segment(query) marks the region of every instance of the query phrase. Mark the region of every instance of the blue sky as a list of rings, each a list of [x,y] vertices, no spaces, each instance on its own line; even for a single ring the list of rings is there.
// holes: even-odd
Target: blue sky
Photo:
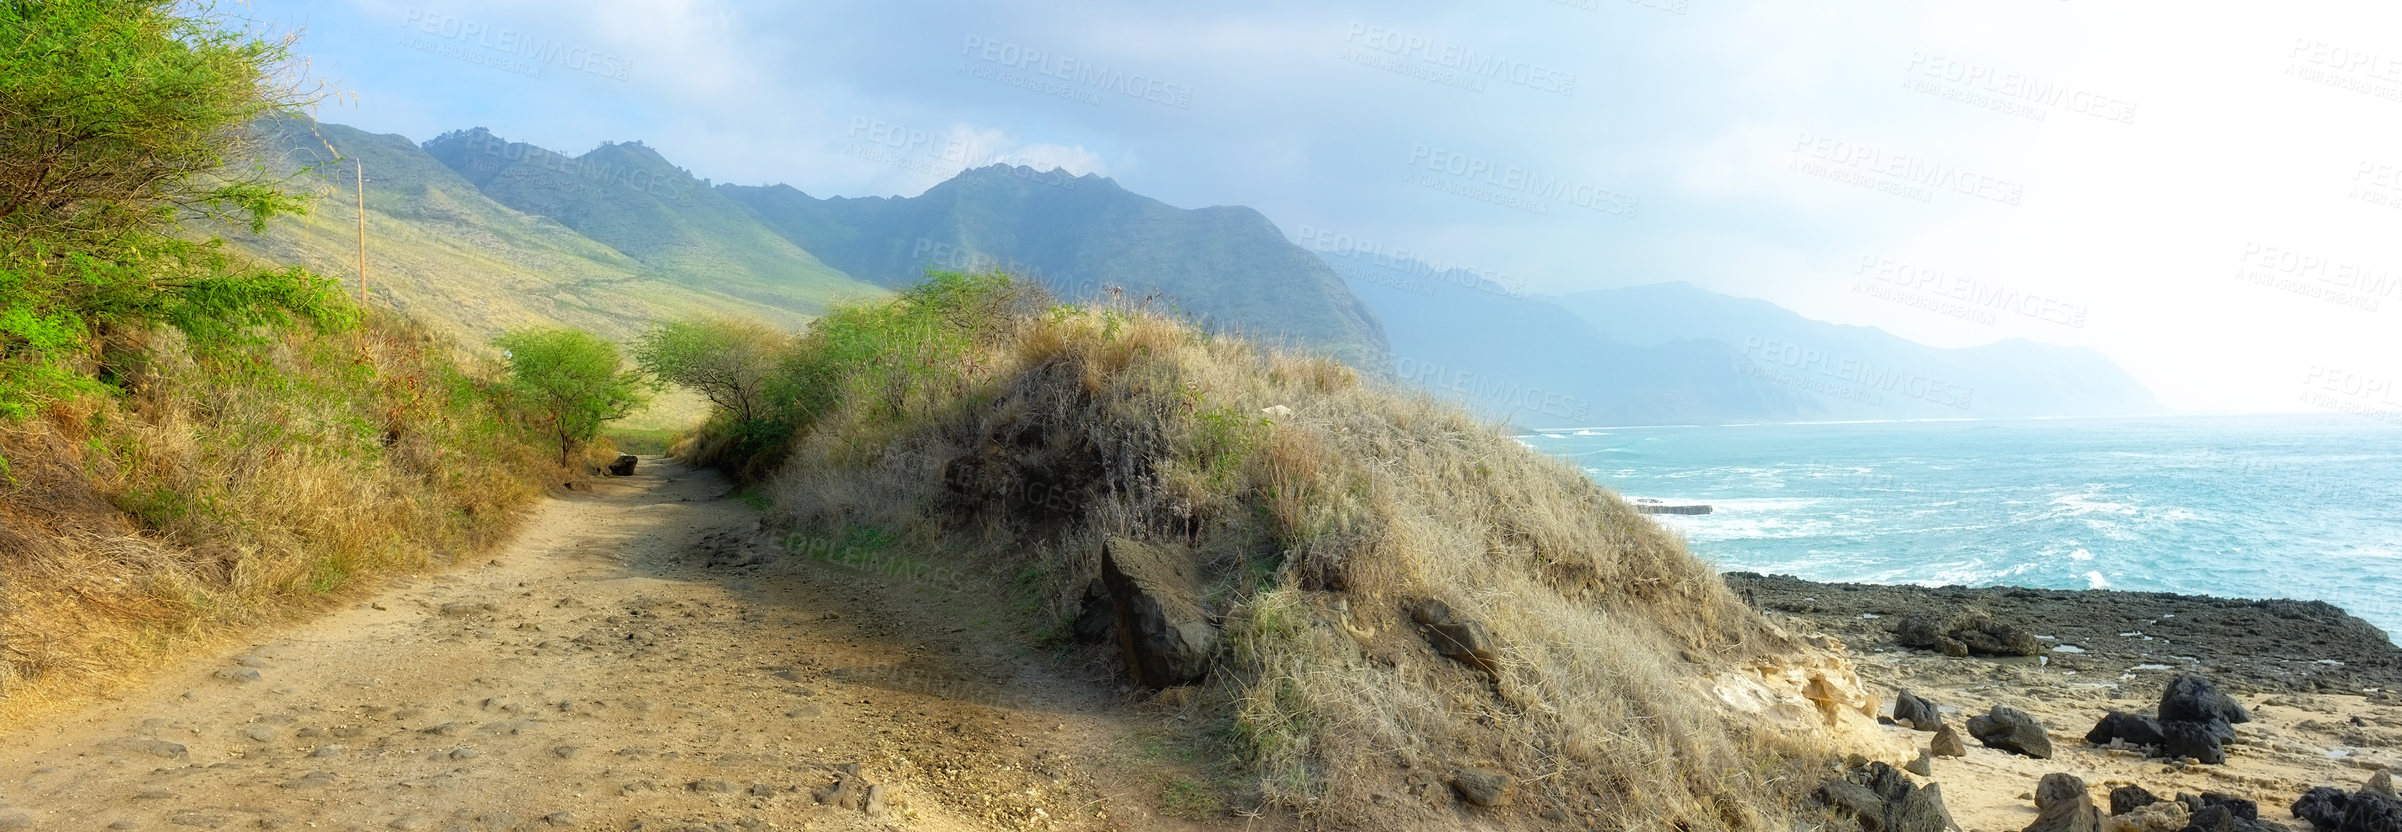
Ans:
[[[418,139],[473,125],[568,152],[636,138],[716,182],[788,183],[816,195],[916,194],[966,164],[1003,161],[1097,173],[1175,205],[1249,204],[1297,237],[1304,228],[1511,276],[1540,294],[1678,280],[1948,347],[2019,337],[2100,348],[2177,407],[2314,410],[2307,389],[2387,407],[2402,400],[2402,42],[2402,12],[2367,3],[2193,4],[2044,0],[2013,3],[1739,2],[1732,0],[1492,0],[1486,3],[1225,3],[1187,9],[1072,2],[786,4],[743,0],[422,2],[259,0],[244,13],[300,34],[308,74],[335,89],[320,118]]]

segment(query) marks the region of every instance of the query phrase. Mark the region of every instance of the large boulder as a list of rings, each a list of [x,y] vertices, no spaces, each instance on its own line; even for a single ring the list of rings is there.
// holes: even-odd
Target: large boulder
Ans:
[[[1460,615],[1444,602],[1434,599],[1423,599],[1407,605],[1409,613],[1430,645],[1440,654],[1470,666],[1490,676],[1499,676],[1498,641],[1484,624]]]
[[[1194,570],[1196,558],[1176,547],[1158,546],[1122,538],[1111,538],[1104,544],[1101,562],[1102,578],[1114,612],[1119,644],[1129,666],[1144,685],[1160,689],[1198,682],[1208,674],[1218,643],[1217,631],[1200,602],[1201,585]]]
[[[2107,745],[2114,741],[2123,741],[2129,745],[2141,747],[2159,746],[2165,737],[2159,721],[2147,716],[2116,711],[2111,711],[2086,736],[2087,742],[2098,745]]]
[[[2223,746],[2229,732],[2223,729],[2224,723],[2208,723],[2184,721],[2172,721],[2161,724],[2163,736],[2158,746],[2164,756],[2175,758],[2191,758],[2202,763],[2216,765],[2226,763],[2226,754]]]
[[[1968,732],[1986,746],[2039,759],[2050,759],[2054,752],[2046,731],[2037,720],[2024,712],[2003,706],[1995,706],[1985,715],[1972,718],[1967,722]]]
[[[2179,673],[2163,692],[2157,718],[2162,722],[2195,722],[2206,723],[2221,719],[2230,725],[2248,723],[2253,718],[2241,704],[2221,691],[2207,677],[2190,673]]]
[[[2381,774],[2362,789],[2349,793],[2333,787],[2317,787],[2304,794],[2291,808],[2293,815],[2311,824],[2315,832],[2402,832],[2402,799],[2397,799],[2392,789],[2390,777]]]
[[[1898,722],[1906,722],[1915,730],[1927,732],[1937,731],[1942,724],[1939,709],[1934,703],[1916,696],[1904,689],[1898,693],[1893,709],[1893,718]]]
[[[2039,814],[2038,818],[2025,828],[2025,832],[2102,832],[2102,815],[2091,799],[2086,784],[2080,778],[2064,773],[2055,773],[2043,776],[2035,792],[2035,799]]]
[[[1905,774],[1881,761],[1852,770],[1845,778],[1828,780],[1821,786],[1819,797],[1839,814],[1854,818],[1866,832],[1946,832],[1955,826],[1944,804],[1939,784],[1920,786]]]
[[[2000,622],[1983,613],[1919,610],[1908,614],[1895,628],[1897,640],[1904,646],[1933,650],[1952,656],[2036,656],[2041,649],[2033,635],[2025,629]]]

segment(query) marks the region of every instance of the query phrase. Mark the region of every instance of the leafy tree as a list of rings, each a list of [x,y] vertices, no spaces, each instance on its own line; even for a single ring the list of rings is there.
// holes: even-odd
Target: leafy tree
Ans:
[[[648,385],[638,373],[621,371],[622,360],[616,346],[590,333],[573,329],[536,329],[513,332],[496,339],[495,344],[506,351],[510,375],[508,391],[531,425],[557,439],[560,465],[569,465],[574,453],[595,437],[605,423],[625,417],[648,402]]]
[[[779,364],[791,343],[791,337],[755,321],[729,318],[709,318],[671,322],[653,329],[643,336],[633,350],[640,368],[660,379],[696,390],[721,410],[748,424],[767,416],[766,396]]]
[[[245,157],[256,119],[298,114],[314,97],[296,78],[290,37],[269,37],[208,7],[157,0],[0,0],[0,416],[21,416],[46,396],[98,386],[77,369],[94,333],[106,327],[171,324],[205,344],[296,316],[322,326],[349,322],[351,313],[327,283],[298,269],[264,269],[234,261],[215,240],[197,241],[175,234],[178,222],[200,216],[239,220],[256,230],[277,214],[300,211],[305,205],[255,168],[248,175],[228,169],[228,162]]]

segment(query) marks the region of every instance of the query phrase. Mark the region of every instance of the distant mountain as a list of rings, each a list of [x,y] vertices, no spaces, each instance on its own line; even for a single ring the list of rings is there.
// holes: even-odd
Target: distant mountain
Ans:
[[[1922,345],[1872,327],[1839,325],[1812,320],[1762,300],[1729,297],[1682,282],[1576,293],[1557,300],[1620,343],[1636,346],[1662,345],[1682,339],[1703,338],[1727,344],[1744,357],[1755,375],[1812,395],[1832,418],[1901,418],[2132,415],[2166,411],[2152,394],[2108,358],[2090,348],[2054,346],[2016,338],[1971,348],[1945,349]]]
[[[1109,178],[995,165],[962,173],[916,197],[816,198],[788,186],[719,186],[716,191],[750,208],[769,227],[848,274],[889,287],[913,283],[929,269],[973,271],[996,267],[1037,279],[1062,297],[1087,300],[1114,286],[1137,298],[1158,293],[1168,305],[1210,328],[1318,350],[1363,366],[1376,366],[1386,352],[1386,336],[1376,320],[1325,263],[1289,241],[1259,212],[1239,205],[1182,209],[1127,191]]]
[[[1415,277],[1346,262],[1341,274],[1383,325],[1392,345],[1391,371],[1398,380],[1460,401],[1478,411],[1525,428],[1613,425],[1712,424],[1770,419],[1792,421],[1821,417],[1824,411],[1807,394],[1749,375],[1742,355],[1714,340],[1683,340],[1638,346],[1615,342],[1597,326],[1549,300],[1517,295],[1500,285],[1463,272],[1422,272]]]
[[[294,188],[319,197],[309,216],[276,220],[263,236],[237,228],[212,229],[237,249],[269,262],[297,264],[355,287],[358,237],[354,159],[366,163],[370,282],[377,296],[468,343],[480,343],[503,330],[532,325],[572,325],[623,341],[654,321],[709,312],[731,312],[793,327],[804,325],[808,308],[764,304],[668,278],[639,261],[555,221],[502,205],[404,136],[372,134],[349,127],[299,119],[260,124],[268,153],[260,162],[293,178]]]
[[[609,143],[577,157],[499,138],[483,128],[449,133],[425,143],[424,150],[493,199],[519,211],[549,218],[642,264],[645,274],[809,315],[835,302],[879,296],[882,290],[859,283],[759,222],[755,216],[641,143]]]

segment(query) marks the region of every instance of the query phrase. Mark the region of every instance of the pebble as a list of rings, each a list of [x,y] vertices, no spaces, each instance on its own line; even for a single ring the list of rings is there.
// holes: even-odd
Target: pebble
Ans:
[[[218,679],[238,683],[248,683],[261,681],[262,677],[258,669],[246,667],[237,667],[219,670],[213,675]]]
[[[270,742],[276,738],[276,733],[273,728],[263,725],[252,725],[243,731],[244,736],[256,742]]]
[[[480,752],[472,748],[458,748],[449,753],[449,758],[457,760],[464,760],[476,758],[480,756]]]
[[[558,812],[543,817],[544,821],[556,826],[573,826],[578,818],[571,812]]]

